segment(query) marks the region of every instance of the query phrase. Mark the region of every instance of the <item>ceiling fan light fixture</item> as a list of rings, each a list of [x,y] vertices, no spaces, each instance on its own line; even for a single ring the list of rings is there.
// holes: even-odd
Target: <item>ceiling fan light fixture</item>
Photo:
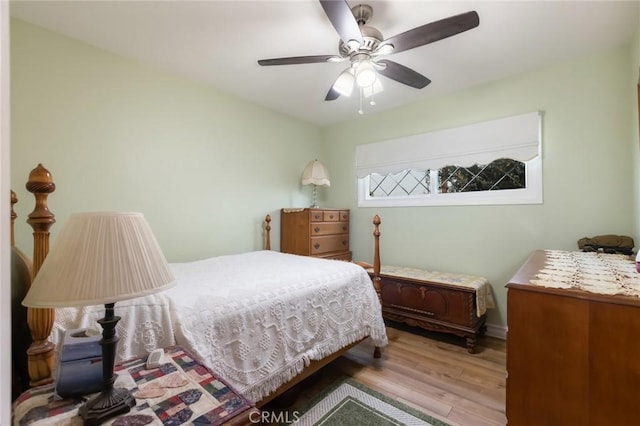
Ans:
[[[346,0],[319,0],[327,17],[338,34],[338,55],[319,55],[288,57],[258,60],[258,65],[265,66],[349,61],[351,67],[339,75],[325,96],[325,101],[334,101],[342,95],[349,97],[355,88],[359,91],[360,105],[359,113],[364,114],[363,105],[365,96],[370,106],[375,104],[374,95],[383,90],[379,75],[416,89],[422,89],[431,83],[430,79],[408,67],[387,59],[381,59],[380,56],[399,53],[435,42],[472,29],[479,26],[479,17],[476,10],[452,16],[425,24],[393,36],[385,38],[377,28],[367,25],[373,14],[373,7],[362,3],[351,8]]]
[[[369,98],[379,93],[381,93],[384,89],[380,79],[376,79],[376,81],[371,85],[367,87],[362,88],[363,92],[363,96],[366,98]]]
[[[354,39],[350,40],[346,43],[348,47],[351,51],[356,51],[359,49],[360,45],[360,43],[356,40],[352,40]]]
[[[389,43],[385,44],[381,44],[376,50],[375,54],[378,55],[385,55],[390,54],[392,53],[394,49],[394,45]]]
[[[341,95],[348,97],[350,96],[353,90],[354,84],[354,77],[352,73],[351,69],[346,69],[348,70],[343,71],[336,80],[332,88]]]
[[[377,79],[377,74],[373,66],[369,60],[366,60],[359,62],[355,70],[355,80],[357,85],[362,88],[368,87],[373,85]]]

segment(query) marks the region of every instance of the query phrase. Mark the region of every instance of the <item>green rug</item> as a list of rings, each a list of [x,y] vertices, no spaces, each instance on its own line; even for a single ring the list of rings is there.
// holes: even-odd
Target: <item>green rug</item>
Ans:
[[[294,424],[301,426],[350,426],[419,425],[448,426],[448,424],[373,390],[368,388],[352,379],[346,379],[337,383],[328,393],[312,403],[307,409],[301,410],[298,419]]]

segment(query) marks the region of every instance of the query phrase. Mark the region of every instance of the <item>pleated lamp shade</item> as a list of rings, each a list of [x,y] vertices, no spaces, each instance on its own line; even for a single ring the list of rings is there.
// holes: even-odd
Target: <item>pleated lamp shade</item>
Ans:
[[[157,241],[142,213],[106,212],[73,214],[59,234],[51,251],[46,258],[22,303],[24,306],[45,308],[107,304],[160,292],[174,285],[175,280]]]
[[[315,160],[308,163],[303,172],[302,179],[302,185],[310,185],[308,184],[330,186],[329,174],[325,166],[318,160]]]

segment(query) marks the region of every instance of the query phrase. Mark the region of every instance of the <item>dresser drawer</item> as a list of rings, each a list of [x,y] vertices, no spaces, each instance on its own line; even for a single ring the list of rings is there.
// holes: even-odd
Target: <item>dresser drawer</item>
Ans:
[[[349,246],[349,239],[348,235],[345,234],[341,235],[335,235],[312,237],[310,240],[310,250],[312,255],[316,255],[324,253],[328,253],[332,252],[348,250]]]
[[[311,236],[315,236],[337,234],[346,234],[349,230],[349,226],[348,222],[326,222],[322,223],[312,223],[310,232]]]
[[[341,212],[339,211],[324,211],[323,214],[323,220],[329,222],[336,222],[342,220],[341,217]]]
[[[324,216],[325,212],[321,210],[311,210],[309,214],[311,223],[312,222],[320,222],[325,221]]]
[[[313,256],[316,257],[321,257],[319,258],[338,260],[350,262],[352,259],[352,255],[351,251],[347,251],[343,252],[337,253],[324,254]]]

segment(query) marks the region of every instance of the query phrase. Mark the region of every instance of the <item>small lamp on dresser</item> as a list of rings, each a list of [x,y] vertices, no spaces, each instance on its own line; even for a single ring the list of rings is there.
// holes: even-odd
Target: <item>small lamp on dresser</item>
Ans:
[[[34,308],[51,308],[105,304],[105,317],[98,321],[103,329],[101,344],[102,348],[102,392],[82,406],[79,411],[85,425],[99,424],[114,416],[128,412],[136,403],[135,399],[127,389],[114,387],[115,378],[114,369],[118,338],[115,327],[120,318],[114,315],[114,304],[119,301],[135,298],[163,291],[175,284],[174,278],[150,227],[141,213],[104,212],[73,214],[61,231],[31,286],[22,304]]]
[[[317,201],[317,185],[330,186],[330,182],[327,169],[319,160],[314,160],[308,163],[303,172],[301,185],[313,185],[313,203],[311,208],[318,208]]]

